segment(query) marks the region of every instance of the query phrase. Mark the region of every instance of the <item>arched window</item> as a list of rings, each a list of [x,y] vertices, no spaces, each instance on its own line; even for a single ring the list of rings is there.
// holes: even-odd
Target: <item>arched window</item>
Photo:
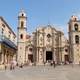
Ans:
[[[78,31],[78,24],[75,24],[74,27],[75,31]]]
[[[25,27],[24,26],[24,22],[22,20],[21,22],[21,28]]]
[[[47,34],[47,37],[50,38],[52,36],[49,34]]]
[[[29,51],[32,52],[32,48],[29,48]]]
[[[75,43],[78,44],[79,44],[79,36],[77,34],[75,37]]]
[[[65,52],[68,52],[68,49],[65,49]]]
[[[23,34],[21,34],[20,37],[20,39],[23,39]]]

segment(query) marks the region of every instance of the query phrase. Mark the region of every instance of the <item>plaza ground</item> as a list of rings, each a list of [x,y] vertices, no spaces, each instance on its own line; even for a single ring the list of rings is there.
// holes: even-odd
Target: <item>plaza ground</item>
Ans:
[[[60,65],[62,66],[58,66],[54,68],[53,66],[29,66],[21,68],[16,68],[15,70],[11,70],[10,72],[10,70],[6,70],[5,72],[5,70],[1,70],[0,73],[0,80],[80,80],[80,66],[78,65],[73,66],[71,65],[65,65],[67,66]]]

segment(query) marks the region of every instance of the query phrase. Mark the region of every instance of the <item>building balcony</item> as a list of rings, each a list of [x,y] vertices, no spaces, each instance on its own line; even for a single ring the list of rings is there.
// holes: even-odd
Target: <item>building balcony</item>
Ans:
[[[17,49],[17,47],[13,42],[3,35],[0,35],[0,42],[5,44],[11,48],[16,49]]]

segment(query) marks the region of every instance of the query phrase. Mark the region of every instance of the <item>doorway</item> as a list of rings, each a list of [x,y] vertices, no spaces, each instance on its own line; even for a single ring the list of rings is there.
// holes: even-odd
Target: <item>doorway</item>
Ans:
[[[69,55],[65,55],[65,63],[68,62],[69,62]]]
[[[28,61],[29,59],[32,63],[33,61],[33,55],[32,54],[28,54]]]
[[[52,55],[53,57],[52,52],[53,51],[46,51],[46,61],[52,60],[53,59]]]

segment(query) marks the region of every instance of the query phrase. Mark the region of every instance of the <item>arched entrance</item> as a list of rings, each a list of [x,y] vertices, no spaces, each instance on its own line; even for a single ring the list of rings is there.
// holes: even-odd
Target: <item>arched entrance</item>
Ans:
[[[28,54],[28,60],[32,62],[33,62],[33,54]]]
[[[52,51],[46,51],[46,61],[50,61],[49,60],[51,61],[53,59],[53,55]]]
[[[69,55],[64,55],[65,61],[65,65],[68,61],[69,63]]]

